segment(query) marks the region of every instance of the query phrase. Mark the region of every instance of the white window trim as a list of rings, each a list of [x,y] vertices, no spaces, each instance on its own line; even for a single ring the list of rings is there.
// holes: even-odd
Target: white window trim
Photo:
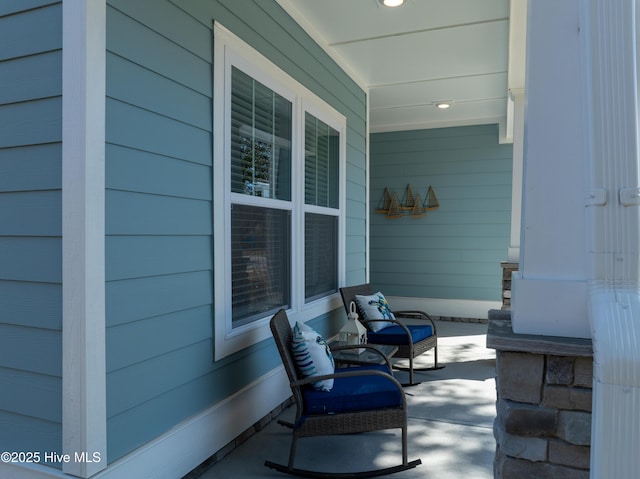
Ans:
[[[214,238],[214,301],[215,361],[271,337],[268,317],[231,330],[231,269],[229,235],[231,224],[229,207],[233,196],[228,185],[230,147],[227,138],[230,126],[228,116],[230,109],[230,64],[234,65],[292,102],[292,199],[291,203],[273,199],[260,198],[260,206],[274,206],[292,209],[291,280],[291,303],[287,313],[292,321],[307,321],[342,306],[338,293],[305,304],[304,294],[304,212],[338,215],[339,238],[338,249],[338,286],[343,285],[345,280],[346,190],[346,118],[220,24],[214,23],[214,102],[213,113],[214,121],[213,164]],[[304,114],[305,110],[340,132],[339,193],[339,209],[321,208],[304,205],[304,181],[295,181],[301,177],[304,166]],[[252,199],[245,197],[242,203],[250,203]]]

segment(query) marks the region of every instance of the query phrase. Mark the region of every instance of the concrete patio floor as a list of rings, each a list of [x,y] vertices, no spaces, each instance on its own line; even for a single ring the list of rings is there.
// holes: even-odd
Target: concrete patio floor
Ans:
[[[495,352],[486,348],[487,324],[438,321],[439,347],[439,362],[446,365],[445,369],[416,373],[416,380],[423,381],[419,385],[405,388],[408,403],[409,449],[409,460],[420,458],[423,465],[389,476],[398,479],[492,479],[495,444],[492,427],[495,416]],[[364,434],[300,439],[298,443],[295,467],[326,472],[348,472],[392,466],[401,462],[400,430],[389,430]],[[264,467],[265,460],[287,464],[291,435],[290,430],[272,422],[201,474],[197,479],[256,478],[283,478],[288,476]],[[418,358],[422,366],[433,365],[433,354],[427,353]],[[279,418],[290,420],[295,416],[295,405],[283,411]],[[396,370],[395,375],[402,382],[408,381],[408,373]]]

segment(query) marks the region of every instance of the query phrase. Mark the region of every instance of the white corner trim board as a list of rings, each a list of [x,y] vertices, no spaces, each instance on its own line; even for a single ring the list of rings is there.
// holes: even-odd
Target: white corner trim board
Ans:
[[[63,314],[62,335],[62,404],[62,455],[88,454],[92,457],[99,457],[100,461],[78,460],[62,461],[62,469],[64,473],[85,478],[92,476],[107,466],[105,334],[105,261],[104,254],[105,216],[105,168],[106,16],[106,0],[66,0],[62,6],[63,41],[62,130],[62,253],[63,265],[62,278]],[[12,473],[9,477],[19,477]]]

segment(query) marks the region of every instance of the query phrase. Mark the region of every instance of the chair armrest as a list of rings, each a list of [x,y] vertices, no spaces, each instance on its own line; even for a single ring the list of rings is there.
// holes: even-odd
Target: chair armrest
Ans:
[[[413,336],[409,328],[400,321],[396,319],[393,320],[389,319],[384,319],[380,320],[374,319],[368,322],[379,321],[391,322],[396,324],[403,329],[408,338],[408,342],[407,347],[409,348],[410,356],[413,357],[414,351],[414,345]],[[396,314],[394,312],[394,317]],[[435,333],[435,328],[434,330],[434,335]],[[436,328],[435,327],[435,325],[432,327]]]
[[[433,320],[427,313],[423,311],[413,310],[405,310],[401,311],[393,311],[394,316],[402,318],[426,320],[431,324],[435,336],[437,336],[436,326]]]

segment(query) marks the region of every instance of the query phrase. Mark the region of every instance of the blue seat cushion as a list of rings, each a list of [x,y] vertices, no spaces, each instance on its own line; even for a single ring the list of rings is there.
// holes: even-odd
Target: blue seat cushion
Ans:
[[[304,399],[304,414],[309,415],[348,412],[377,409],[388,407],[398,407],[402,405],[402,396],[395,384],[381,376],[369,375],[343,378],[335,378],[333,388],[328,392],[316,390],[310,387],[305,387],[302,391]],[[337,369],[336,372],[367,370],[376,370],[390,373],[386,365],[369,365]]]
[[[409,343],[409,338],[405,331],[401,326],[395,325],[383,329],[377,332],[367,332],[367,338],[369,343],[376,344],[405,345]],[[407,325],[408,328],[411,333],[413,344],[415,344],[433,335],[433,328],[429,325]]]

